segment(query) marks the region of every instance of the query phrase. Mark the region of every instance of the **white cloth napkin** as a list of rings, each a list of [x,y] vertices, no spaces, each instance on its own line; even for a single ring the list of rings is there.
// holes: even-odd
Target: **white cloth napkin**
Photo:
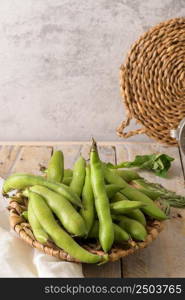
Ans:
[[[46,255],[40,252],[36,249],[32,248],[23,241],[18,236],[14,231],[10,229],[8,217],[8,210],[7,212],[8,200],[2,197],[2,190],[3,180],[4,179],[0,178],[0,277],[52,277],[65,278],[78,277],[76,278],[84,277],[82,272],[82,268],[81,264],[78,264],[60,261],[59,259]]]

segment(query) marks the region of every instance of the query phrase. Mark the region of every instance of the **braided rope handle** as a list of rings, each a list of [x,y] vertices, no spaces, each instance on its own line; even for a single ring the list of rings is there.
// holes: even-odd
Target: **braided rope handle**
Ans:
[[[132,118],[132,117],[128,115],[125,121],[122,121],[120,125],[119,124],[119,128],[118,126],[116,130],[117,135],[124,138],[128,138],[138,134],[142,134],[146,133],[146,129],[144,128],[137,129],[133,130],[131,130],[128,132],[124,132],[124,129],[129,126],[130,122]]]
[[[146,129],[144,128],[137,129],[133,130],[131,130],[128,132],[124,132],[124,129],[129,126],[130,122],[132,118],[129,111],[128,110],[126,120],[122,121],[118,127],[117,127],[116,131],[117,135],[124,138],[128,138],[138,134],[142,134],[146,133]],[[121,65],[120,70],[120,86],[122,97],[122,99],[124,99],[123,95],[123,91],[127,82],[127,73],[126,69],[124,65]]]

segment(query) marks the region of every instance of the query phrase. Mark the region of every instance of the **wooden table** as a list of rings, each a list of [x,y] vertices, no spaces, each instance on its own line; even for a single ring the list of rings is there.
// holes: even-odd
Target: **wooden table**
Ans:
[[[165,229],[153,243],[148,248],[140,250],[136,253],[130,256],[113,263],[109,263],[100,267],[92,265],[83,265],[83,272],[86,277],[177,277],[185,277],[185,211],[177,209],[172,211],[173,216],[170,220],[165,222]],[[80,153],[88,160],[90,144],[85,142],[61,142],[53,143],[34,142],[32,143],[0,143],[0,176],[4,178],[15,172],[32,172],[36,174],[40,174],[40,165],[46,166],[51,154],[52,149],[62,149],[65,156],[65,167],[68,168],[72,167],[74,162]],[[185,195],[184,184],[184,163],[179,154],[179,149],[172,147],[166,147],[153,143],[128,143],[122,142],[118,143],[102,142],[99,145],[99,149],[102,160],[117,163],[126,160],[132,160],[136,154],[150,154],[154,152],[161,152],[166,153],[175,158],[173,165],[169,173],[170,179],[161,179],[148,172],[141,172],[144,177],[154,182],[162,183],[166,187],[180,194]]]

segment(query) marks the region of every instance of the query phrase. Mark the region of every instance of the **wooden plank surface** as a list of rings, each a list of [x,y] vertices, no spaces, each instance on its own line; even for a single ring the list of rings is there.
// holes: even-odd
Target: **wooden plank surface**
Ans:
[[[11,172],[12,165],[13,165],[17,158],[19,154],[21,147],[19,146],[4,145],[0,146],[0,173],[2,177],[6,178]]]
[[[136,253],[123,259],[123,277],[185,277],[185,262],[183,258],[185,251],[185,214],[184,210],[173,210],[173,217],[169,221],[165,221],[165,229],[154,242],[145,249],[140,250]],[[154,174],[146,171],[140,171],[141,175],[150,181],[160,183],[170,190],[173,190],[182,195],[185,195],[185,193],[183,181],[184,181],[181,164],[179,156],[178,148],[171,148],[162,146],[158,144],[151,144],[147,145],[126,144],[124,145],[116,146],[116,154],[118,163],[125,160],[132,160],[138,154],[144,155],[145,154],[149,154],[157,152],[162,153],[167,153],[176,159],[175,160],[169,173],[169,179],[163,179],[153,175]],[[179,212],[182,218],[177,217],[177,211]]]
[[[165,223],[165,230],[159,236],[157,240],[152,243],[149,247],[133,255],[123,259],[120,265],[120,261],[108,264],[100,267],[88,265],[83,265],[83,272],[86,277],[121,277],[122,274],[125,277],[185,277],[185,263],[184,259],[185,243],[185,212],[182,210],[172,210],[173,218]],[[33,145],[22,145],[9,143],[9,145],[4,144],[0,146],[0,176],[5,178],[10,174],[14,172],[31,172],[35,174],[41,174],[40,165],[46,166],[52,151],[52,148],[57,149],[62,149],[65,156],[65,166],[70,169],[80,152],[88,159],[89,147],[89,143],[45,143],[43,144],[38,142]],[[125,160],[130,160],[134,158],[136,154],[150,154],[154,152],[163,152],[175,157],[175,160],[169,174],[171,179],[162,179],[155,176],[151,173],[142,171],[143,176],[151,181],[161,183],[169,189],[176,191],[180,194],[185,195],[184,184],[184,179],[181,162],[179,156],[179,152],[177,148],[170,148],[161,146],[158,144],[142,143],[101,143],[99,148],[102,160],[114,162],[116,158],[119,162]],[[177,211],[182,217],[177,217]]]
[[[38,175],[41,175],[41,168],[42,166],[46,166],[49,159],[51,155],[52,150],[52,146],[29,146],[31,147],[22,146],[19,151],[18,155],[12,166],[11,171],[13,173],[29,173],[31,172]]]

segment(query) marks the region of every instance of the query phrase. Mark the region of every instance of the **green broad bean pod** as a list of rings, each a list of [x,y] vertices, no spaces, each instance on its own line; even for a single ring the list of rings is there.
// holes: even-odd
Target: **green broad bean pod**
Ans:
[[[123,179],[127,182],[129,183],[130,182],[133,180],[141,178],[139,174],[136,171],[132,170],[123,170],[115,169],[114,171],[114,169],[112,170],[116,173]]]
[[[122,241],[127,241],[130,239],[130,235],[127,232],[117,225],[118,224],[113,223],[114,233],[114,242],[119,243],[124,242]],[[90,232],[89,233],[88,237],[93,238],[94,238],[98,239],[99,237],[99,222],[96,220]]]
[[[34,212],[32,205],[32,200],[29,196],[28,207],[28,220],[31,227],[36,240],[40,242],[42,244],[46,244],[49,239],[49,237],[47,233],[45,232],[37,218]]]
[[[131,211],[124,214],[127,216],[138,221],[139,222],[144,226],[146,226],[146,219],[143,213],[140,209],[135,209]]]
[[[86,163],[83,157],[81,155],[77,160],[74,165],[73,172],[72,180],[70,184],[70,188],[80,197],[81,197],[82,192],[85,180],[85,171]]]
[[[138,221],[145,226],[146,226],[146,220],[144,215],[140,209],[135,209],[129,212],[125,213],[126,216],[136,220]],[[116,195],[111,199],[111,203],[114,203],[115,202],[128,200],[128,198],[122,194],[120,193],[116,193]],[[131,201],[130,199],[129,201]]]
[[[167,219],[167,217],[163,211],[147,196],[136,189],[130,186],[120,191],[125,196],[130,200],[134,201],[138,201],[148,204],[140,209],[147,215],[157,220],[163,220]]]
[[[68,186],[71,184],[72,178],[73,177],[64,177],[62,183]]]
[[[87,231],[85,223],[82,217],[81,216],[75,209],[70,202],[63,197],[63,196],[56,193],[52,191],[45,187],[36,185],[38,186],[29,187],[31,191],[38,194],[44,198],[51,209],[56,215],[66,230],[73,235],[78,236],[83,236],[87,235]]]
[[[122,200],[124,201],[120,201],[114,202],[110,204],[111,212],[114,214],[123,214],[128,213],[135,209],[140,208],[144,206],[147,206],[141,202],[137,201]]]
[[[32,205],[34,212],[42,227],[47,233],[51,238],[57,246],[65,251],[71,256],[77,260],[81,262],[88,263],[103,263],[108,261],[108,256],[106,255],[101,255],[103,256],[93,254],[89,252],[83,248],[68,234],[61,228],[55,219],[53,215],[51,210],[42,197],[36,193],[30,192],[30,196],[32,203]]]
[[[100,161],[95,141],[93,139],[93,142],[90,153],[91,179],[95,201],[95,205],[100,225],[99,228],[99,240],[102,247],[105,252],[109,251],[114,241],[114,232],[112,220],[110,211],[109,200],[107,196],[104,180],[104,176],[101,161]]]
[[[119,192],[117,192],[111,200],[111,203],[115,202],[128,200],[128,198],[121,193]]]
[[[118,185],[114,184],[108,184],[105,186],[107,195],[109,199],[112,199],[116,194],[117,193],[123,188]]]
[[[138,221],[145,226],[146,226],[146,221],[145,217],[143,213],[140,209],[136,209],[132,210],[129,212],[125,213],[123,213],[127,216]],[[126,201],[124,200],[128,201],[128,199],[126,196],[119,192],[117,193],[116,193],[114,197],[111,199],[111,203],[113,203],[121,201]],[[129,201],[132,202],[130,199]]]
[[[44,186],[60,194],[73,204],[78,206],[80,207],[82,206],[81,201],[81,200],[76,193],[67,186],[61,183],[58,183],[50,180],[46,180],[44,177],[31,175],[32,174],[24,174],[17,173],[19,174],[14,174],[7,178],[4,183],[3,186],[3,193],[8,193],[9,191],[17,189],[18,190],[22,190],[28,187],[35,185],[39,185]]]
[[[85,182],[82,193],[82,208],[80,212],[82,216],[85,221],[87,230],[87,234],[89,232],[93,224],[94,220],[95,211],[94,202],[94,196],[91,181],[91,177],[90,166],[87,166],[86,169],[86,173]]]
[[[64,169],[64,178],[67,177],[72,177],[73,175],[73,170],[71,169]]]
[[[129,186],[130,186],[124,179],[117,174],[114,169],[111,169],[107,167],[103,162],[102,165],[104,175],[106,182],[108,182],[110,184],[114,184],[118,185],[123,188],[125,188]]]
[[[64,172],[64,159],[63,152],[61,151],[54,151],[54,152],[49,162],[47,170],[47,177],[49,180],[53,180],[57,182],[61,182],[63,180]]]
[[[119,221],[118,225],[123,229],[130,234],[130,235],[134,240],[143,241],[145,240],[147,236],[147,232],[145,228],[142,224],[135,220],[127,217],[125,216],[117,216],[117,220],[119,220]]]

